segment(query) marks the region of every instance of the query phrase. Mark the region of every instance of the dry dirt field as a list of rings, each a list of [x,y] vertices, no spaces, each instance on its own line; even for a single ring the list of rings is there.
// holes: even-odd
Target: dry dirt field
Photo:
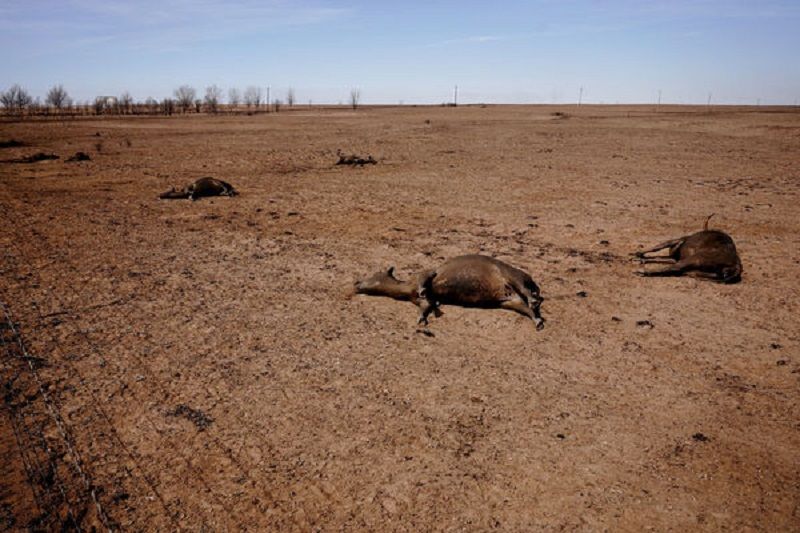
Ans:
[[[118,119],[0,124],[0,141],[15,139],[27,145],[0,149],[0,340],[0,455],[0,529],[242,530],[506,531],[798,531],[800,522],[800,110],[765,108],[610,107],[494,106],[302,110],[259,116]],[[508,311],[447,307],[426,333],[417,329],[413,304],[350,294],[354,279],[394,264],[401,279],[455,255],[478,252],[495,256],[531,273],[543,290],[546,328],[538,333],[529,320]],[[742,283],[726,285],[689,278],[637,278],[630,252],[699,229],[709,213],[717,213],[710,224],[733,235],[745,265]],[[208,175],[230,181],[241,196],[193,201],[158,201],[158,193]],[[337,149],[375,157],[380,163],[362,168],[335,166]],[[56,153],[61,159],[31,163],[9,162],[39,152]],[[91,161],[65,162],[77,150],[89,153]]]

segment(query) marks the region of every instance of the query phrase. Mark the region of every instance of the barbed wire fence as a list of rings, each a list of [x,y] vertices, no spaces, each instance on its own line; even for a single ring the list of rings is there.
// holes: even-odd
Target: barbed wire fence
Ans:
[[[139,474],[144,480],[148,490],[156,496],[174,528],[179,528],[180,524],[177,518],[181,509],[175,509],[161,495],[155,481],[147,474],[140,457],[127,447],[117,432],[111,418],[101,406],[101,402],[92,393],[91,398],[91,407],[109,427],[115,446],[119,447],[133,462]],[[212,445],[232,464],[242,478],[247,480],[252,487],[259,487],[261,494],[271,495],[272,490],[261,481],[253,477],[250,466],[243,463],[237,452],[219,438],[207,433],[207,437]],[[112,362],[105,358],[100,347],[90,336],[87,330],[78,326],[78,312],[59,313],[59,315],[73,315],[63,323],[68,325],[74,335],[83,339],[89,352],[93,353],[102,362],[111,362],[121,377],[127,372],[116,360]],[[147,364],[136,355],[132,353],[135,365],[156,387],[156,393],[163,405],[173,403],[173,395],[160,381]],[[186,467],[204,490],[209,493],[217,506],[226,510],[227,515],[234,515],[233,509],[226,505],[212,489],[201,470],[188,457],[184,457]],[[84,487],[92,487],[89,495],[101,514],[101,521],[108,531],[113,531],[115,524],[110,519],[97,494],[93,482],[83,466],[77,473]],[[66,496],[69,487],[68,483],[62,483],[64,496],[62,500],[68,507],[67,517],[73,516],[78,523],[85,512],[77,512],[78,504],[69,501]],[[48,395],[50,406],[47,410],[51,415],[58,416],[62,436],[70,434],[66,425],[60,418],[58,407]],[[83,383],[83,378],[66,358],[59,359],[75,381]],[[34,300],[30,303],[42,325],[48,317]],[[146,415],[145,419],[159,437],[169,440],[151,417]],[[15,224],[20,232],[31,230],[31,234],[37,234],[30,225],[18,219]],[[135,306],[130,306],[127,312],[120,313],[122,317],[131,318],[142,311]],[[69,309],[62,295],[52,291],[51,295],[57,300],[60,309]],[[44,253],[48,248],[46,242],[36,238],[38,251]],[[18,243],[12,239],[10,245],[16,249],[16,255],[22,257],[22,250]],[[64,353],[58,346],[58,340],[52,332],[49,337],[55,346],[55,350]],[[46,513],[48,507],[52,508],[54,502],[52,498],[41,506]],[[74,286],[66,285],[74,298],[78,297],[78,291]],[[0,293],[0,301],[4,313],[11,312],[2,301],[4,296]],[[235,415],[234,422],[243,426],[246,422],[239,417]],[[47,384],[37,375],[34,379],[43,384],[45,389]],[[15,324],[15,339],[22,339]],[[41,359],[27,354],[31,361],[41,361]],[[144,404],[144,398],[136,397],[137,403]],[[91,442],[99,442],[95,436],[90,436]],[[36,269],[31,268],[31,273],[36,276]],[[10,217],[6,217],[9,224],[13,223]],[[54,462],[52,466],[57,469],[58,463]],[[65,267],[75,267],[64,262]],[[11,359],[4,354],[4,361]],[[178,445],[175,441],[167,446]],[[31,437],[26,437],[24,441],[29,441]],[[15,265],[15,269],[19,270],[19,265]]]
[[[72,498],[68,495],[69,487],[63,478],[67,473],[55,462],[58,456],[69,457],[72,469],[96,509],[98,518],[107,532],[112,530],[108,516],[97,497],[95,487],[84,469],[81,454],[73,445],[73,439],[40,376],[37,367],[40,360],[29,353],[7,305],[0,300],[1,320],[0,345],[2,345],[3,368],[6,380],[6,392],[4,400],[7,407],[13,401],[12,422],[16,440],[22,457],[30,487],[36,499],[42,518],[50,517],[50,522],[42,525],[54,527],[53,521],[59,519],[58,514],[51,511],[59,506],[59,498],[65,514],[61,527],[67,524],[81,530],[81,522],[86,513],[86,497],[77,494]],[[44,435],[44,423],[36,424],[30,411],[37,409],[34,404],[36,399],[41,399],[49,423],[57,429],[60,440],[53,445]],[[20,387],[26,378],[31,380],[36,394],[25,393]],[[45,459],[36,456],[36,446]],[[42,469],[45,461],[47,470]]]

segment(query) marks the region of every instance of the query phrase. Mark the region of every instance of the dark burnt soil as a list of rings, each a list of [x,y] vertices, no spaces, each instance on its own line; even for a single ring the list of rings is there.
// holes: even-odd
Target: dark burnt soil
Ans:
[[[20,158],[33,151],[91,155],[79,166],[59,160],[0,166],[0,297],[12,316],[3,330],[0,427],[0,529],[110,526],[133,530],[431,530],[796,530],[800,521],[800,288],[800,113],[770,108],[692,108],[491,106],[479,107],[298,111],[269,115],[1,124],[0,137],[28,144],[3,149],[3,157]],[[545,330],[511,311],[449,308],[419,335],[412,304],[351,294],[353,279],[395,265],[401,279],[457,254],[490,254],[529,272],[543,289]],[[726,286],[689,278],[644,279],[634,275],[630,252],[698,229],[713,211],[711,226],[731,233],[744,262],[743,282]],[[241,196],[190,202],[159,201],[158,193],[210,175],[232,183]],[[338,148],[373,155],[380,165],[336,166]]]

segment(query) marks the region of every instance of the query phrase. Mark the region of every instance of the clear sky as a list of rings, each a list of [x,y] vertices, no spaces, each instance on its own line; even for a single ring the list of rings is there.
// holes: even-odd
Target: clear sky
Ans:
[[[753,104],[794,104],[800,97],[800,0],[687,0],[653,1],[613,0],[450,1],[316,0],[0,0],[0,90],[17,82],[42,98],[49,87],[60,82],[77,101],[129,91],[137,100],[168,97],[179,84],[193,85],[200,95],[212,83],[224,88],[272,87],[272,97],[285,98],[288,87],[294,87],[298,102],[346,102],[351,88],[359,87],[363,103],[440,103],[452,99],[453,86],[458,84],[460,103],[563,103],[576,101],[581,86],[585,103],[654,103],[660,89],[664,103],[705,103],[710,92],[714,103]]]

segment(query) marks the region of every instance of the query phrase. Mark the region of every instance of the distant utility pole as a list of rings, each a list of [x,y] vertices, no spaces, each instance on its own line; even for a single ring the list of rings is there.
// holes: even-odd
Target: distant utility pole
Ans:
[[[458,104],[458,85],[455,85],[454,90],[454,106],[457,106]]]
[[[760,106],[761,99],[759,97],[757,100],[757,106]]]
[[[657,111],[658,113],[660,109],[662,94],[662,92],[659,88],[658,93],[657,107]]]
[[[267,113],[271,112],[270,111],[271,102],[270,95],[270,91],[271,87],[269,85],[267,88],[266,102],[267,106],[266,105]]]
[[[578,107],[580,107],[582,103],[582,95],[584,89],[582,85],[579,90],[579,92]]]
[[[712,93],[710,92],[708,93],[707,106],[710,111],[712,97]]]

